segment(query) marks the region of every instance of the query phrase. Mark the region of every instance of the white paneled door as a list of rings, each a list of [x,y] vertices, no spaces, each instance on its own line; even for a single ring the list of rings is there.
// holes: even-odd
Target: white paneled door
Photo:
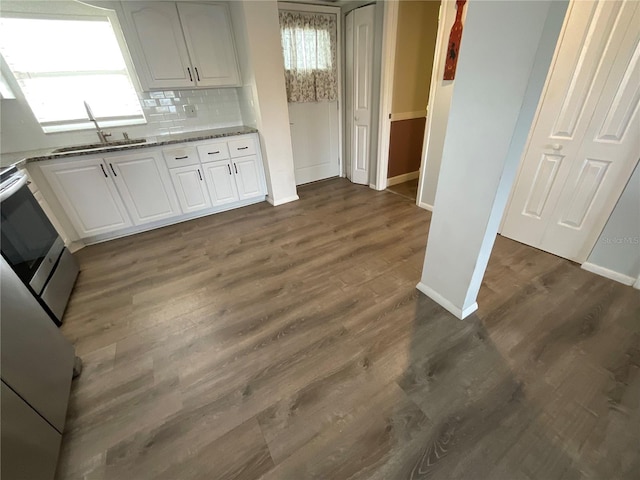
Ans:
[[[640,154],[640,123],[638,109],[640,94],[640,1],[572,1],[536,119],[507,211],[501,233],[505,236],[580,263],[586,260],[637,162]]]
[[[341,175],[340,160],[340,128],[338,99],[332,101],[294,102],[288,104],[289,117],[296,186]],[[310,19],[308,30],[302,33],[298,31],[294,41],[287,48],[295,49],[296,53],[285,52],[285,57],[296,59],[295,68],[300,71],[315,68],[314,63],[320,59],[331,58],[331,54],[325,50],[335,41],[336,52],[340,50],[340,35],[337,30],[338,20],[329,26],[317,28]],[[314,14],[337,17],[336,13],[327,13],[323,7],[301,6],[307,8],[301,11],[286,5],[285,10],[306,15],[311,19]],[[337,73],[337,82],[340,83],[340,56],[337,52],[335,62],[339,64],[331,66],[331,60],[326,68],[335,68]],[[309,40],[324,38],[323,33],[327,33],[332,29],[328,42],[317,40],[317,44]],[[333,11],[336,7],[330,7]]]
[[[347,149],[348,161],[347,176],[352,182],[362,184],[369,184],[370,147],[372,118],[373,43],[374,5],[358,8],[349,13],[346,18],[346,80],[347,106],[346,110],[347,122]]]
[[[339,148],[339,129],[337,101],[329,102],[289,103],[289,114],[296,184],[299,185],[340,175]]]

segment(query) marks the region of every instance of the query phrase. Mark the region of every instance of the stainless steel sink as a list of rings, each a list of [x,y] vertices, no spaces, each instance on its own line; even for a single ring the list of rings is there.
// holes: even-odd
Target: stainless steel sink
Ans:
[[[52,153],[63,153],[79,151],[94,150],[98,150],[106,148],[128,145],[144,143],[148,140],[145,139],[129,139],[125,140],[121,140],[111,141],[107,143],[88,144],[66,147],[59,148],[52,151]]]

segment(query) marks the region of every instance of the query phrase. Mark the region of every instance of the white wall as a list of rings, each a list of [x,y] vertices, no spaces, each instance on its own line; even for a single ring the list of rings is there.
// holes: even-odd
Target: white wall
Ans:
[[[438,30],[438,41],[434,55],[434,66],[428,106],[427,121],[423,146],[421,173],[418,195],[418,204],[425,208],[432,209],[434,204],[450,108],[454,82],[453,80],[443,80],[445,61],[450,30],[455,20],[457,8],[455,0],[443,0],[441,4],[440,19]],[[469,3],[467,3],[464,11],[465,15]],[[466,37],[463,32],[463,44]],[[463,23],[466,21],[463,15]]]
[[[640,166],[636,166],[635,170],[625,188],[586,263],[582,267],[628,284],[633,284],[640,275]]]
[[[151,137],[170,133],[242,125],[243,121],[240,99],[236,88],[221,88],[217,89],[178,90],[163,92],[140,92],[139,96],[148,124],[113,128],[107,130],[113,134],[113,138],[121,138],[122,132],[127,131],[131,138],[140,137]],[[2,125],[2,138],[0,144],[0,151],[3,155],[3,161],[21,156],[3,154],[94,142],[98,140],[94,129],[88,130],[45,134],[40,127],[20,89],[8,71],[7,79],[16,95],[16,99],[0,100],[0,121]],[[45,13],[53,8],[53,12],[63,11],[70,14],[77,13],[92,13],[102,10],[70,1],[46,2],[10,2],[4,1],[2,6],[4,10]],[[182,107],[186,104],[196,105],[197,118],[187,118]],[[117,25],[116,14],[111,14],[112,21]]]
[[[282,55],[277,1],[273,0],[255,0],[253,1],[231,2],[231,13],[240,61],[241,72],[244,85],[240,91],[240,102],[243,106],[244,116],[249,122],[255,121],[255,126],[259,131],[266,172],[268,192],[267,200],[272,204],[277,205],[298,199],[295,182],[293,158],[284,75],[284,63]],[[249,111],[252,104],[255,118],[248,119]]]
[[[551,61],[567,8],[567,2],[548,1],[470,2],[464,31],[443,152],[442,161],[421,281],[418,288],[460,318],[464,318],[477,308],[476,299],[502,216]]]

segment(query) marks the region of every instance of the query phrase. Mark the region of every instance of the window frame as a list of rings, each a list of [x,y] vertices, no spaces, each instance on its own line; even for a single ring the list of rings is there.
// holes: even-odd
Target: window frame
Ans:
[[[96,117],[101,127],[107,128],[148,124],[139,95],[143,90],[126,43],[124,35],[115,10],[104,9],[101,14],[67,13],[51,13],[47,12],[39,13],[1,10],[0,18],[8,18],[41,20],[92,21],[108,21],[111,26],[124,61],[125,67],[140,104],[141,116],[120,116],[104,118]],[[14,74],[4,58],[2,58],[2,67],[5,75],[10,77],[13,83],[18,87],[19,95],[27,105],[32,113],[35,121],[45,134],[69,132],[85,130],[95,130],[95,126],[89,119],[64,120],[41,123],[35,115],[31,106],[21,87],[19,80]],[[108,71],[90,71],[98,74]]]

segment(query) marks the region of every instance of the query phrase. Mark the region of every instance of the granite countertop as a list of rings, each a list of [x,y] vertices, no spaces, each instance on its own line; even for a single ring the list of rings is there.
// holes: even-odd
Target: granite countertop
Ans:
[[[53,153],[54,148],[5,154],[2,155],[2,166],[7,166],[14,164],[21,166],[27,163],[62,158],[91,155],[110,152],[114,152],[174,144],[195,141],[212,139],[254,133],[258,133],[256,128],[244,126],[235,126],[216,129],[195,131],[164,135],[152,137],[147,137],[146,142],[142,143],[123,145],[108,145],[102,148],[87,150],[81,150],[59,153]]]

